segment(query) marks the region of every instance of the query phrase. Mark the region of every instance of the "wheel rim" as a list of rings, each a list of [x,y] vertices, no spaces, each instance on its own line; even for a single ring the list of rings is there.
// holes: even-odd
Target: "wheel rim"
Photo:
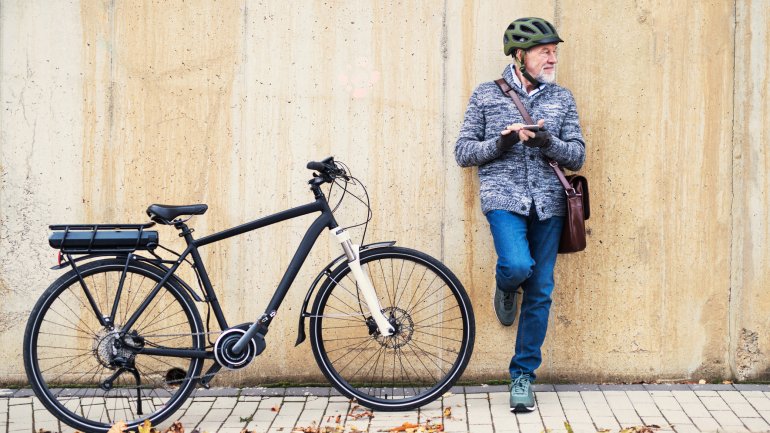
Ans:
[[[159,276],[143,268],[131,267],[124,283],[123,294],[116,314],[114,326],[105,327],[98,323],[76,276],[72,277],[46,299],[44,307],[35,318],[29,350],[36,385],[42,391],[41,400],[60,414],[64,423],[99,429],[119,421],[126,421],[131,427],[147,419],[156,420],[170,413],[191,388],[193,381],[189,379],[200,371],[200,360],[149,356],[136,353],[128,347],[130,343],[136,344],[140,336],[144,345],[180,348],[198,348],[201,344],[199,325],[191,314],[189,300],[175,294],[165,285],[135,324],[130,335],[120,336],[117,331],[145,296],[155,286]],[[96,303],[104,314],[109,311],[124,266],[112,264],[88,269],[82,273]],[[131,369],[136,371],[141,380],[142,414],[138,414],[136,377]],[[116,376],[112,382],[107,379]]]
[[[396,329],[396,335],[385,337],[379,334],[351,275],[346,269],[335,278],[337,284],[327,285],[321,295],[318,314],[314,319],[314,348],[325,373],[340,388],[347,390],[362,402],[386,407],[411,406],[432,400],[460,375],[467,361],[471,311],[466,299],[459,295],[459,288],[445,272],[427,261],[412,255],[393,253],[370,255],[362,260],[362,266],[369,276],[382,303],[383,312]]]

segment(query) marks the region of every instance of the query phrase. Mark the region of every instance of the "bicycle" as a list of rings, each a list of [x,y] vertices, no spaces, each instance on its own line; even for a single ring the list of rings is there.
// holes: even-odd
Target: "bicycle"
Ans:
[[[265,350],[268,328],[318,236],[327,228],[342,246],[343,254],[330,262],[311,283],[301,308],[296,346],[306,340],[305,319],[310,319],[308,331],[315,360],[327,380],[344,395],[371,409],[390,411],[415,409],[440,397],[459,379],[472,354],[475,330],[473,310],[465,289],[453,273],[438,260],[416,250],[393,246],[395,241],[354,245],[346,229],[338,226],[322,185],[329,184],[329,196],[335,185],[344,189],[337,208],[348,191],[348,184],[361,185],[367,201],[355,195],[368,209],[363,236],[371,216],[366,188],[343,164],[331,158],[306,164],[314,172],[309,182],[315,201],[196,239],[186,223],[191,217],[205,213],[208,205],[168,206],[153,204],[146,211],[152,221],[142,224],[51,225],[50,246],[59,249],[58,269],[71,268],[45,291],[32,310],[25,332],[23,354],[27,376],[38,398],[52,414],[68,425],[87,432],[106,432],[112,423],[125,420],[131,429],[147,420],[156,425],[173,414],[198,384],[207,387],[219,371],[243,369]],[[308,229],[263,314],[255,322],[229,326],[197,248],[286,220],[320,212]],[[146,230],[156,224],[174,226],[187,245],[181,254],[160,245],[157,231]],[[175,273],[184,262],[192,267],[197,280],[197,291]],[[206,304],[208,312],[205,329],[196,303]],[[209,313],[213,313],[220,331],[212,331]],[[174,256],[166,260],[155,251],[159,248]],[[214,362],[203,374],[204,361]]]

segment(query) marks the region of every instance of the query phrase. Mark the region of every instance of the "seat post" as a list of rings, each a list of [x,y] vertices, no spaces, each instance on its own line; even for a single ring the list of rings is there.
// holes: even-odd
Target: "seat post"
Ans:
[[[194,231],[194,229],[189,228],[184,221],[178,221],[174,223],[176,229],[180,230],[179,236],[184,238],[188,245],[193,242],[192,234]]]

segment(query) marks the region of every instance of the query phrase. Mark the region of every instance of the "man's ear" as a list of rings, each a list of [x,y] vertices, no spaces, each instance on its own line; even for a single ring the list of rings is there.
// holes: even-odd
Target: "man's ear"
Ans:
[[[514,59],[520,64],[522,63],[522,55],[523,51],[522,50],[517,48],[517,49],[514,50],[513,55]]]

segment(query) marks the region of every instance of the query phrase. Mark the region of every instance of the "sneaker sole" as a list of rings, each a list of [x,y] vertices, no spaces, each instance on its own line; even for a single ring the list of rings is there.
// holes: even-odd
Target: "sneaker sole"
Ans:
[[[526,413],[534,411],[537,407],[537,406],[536,402],[534,405],[530,407],[527,406],[522,403],[518,404],[514,407],[510,408],[510,411],[514,413]]]

